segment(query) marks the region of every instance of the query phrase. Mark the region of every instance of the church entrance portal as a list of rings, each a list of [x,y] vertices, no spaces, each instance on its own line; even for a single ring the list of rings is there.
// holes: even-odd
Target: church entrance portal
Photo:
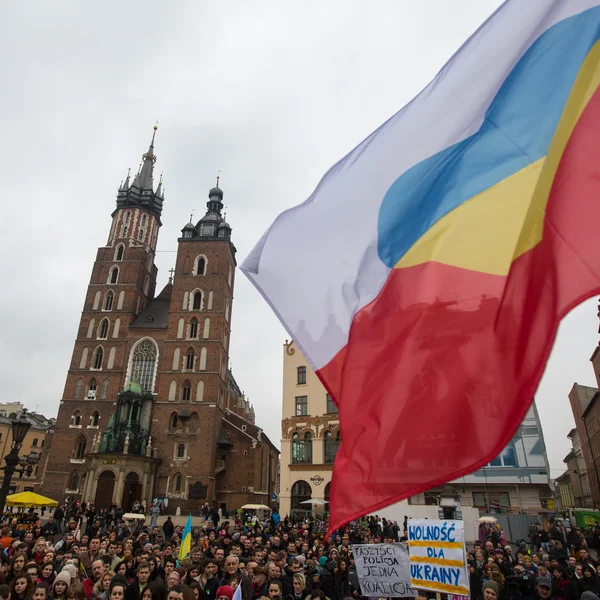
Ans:
[[[98,477],[97,489],[95,499],[95,505],[96,509],[104,509],[109,507],[112,503],[113,492],[115,483],[115,476],[113,472],[109,470],[105,470]]]
[[[142,486],[139,480],[137,473],[131,471],[126,477],[124,483],[123,495],[122,497],[121,506],[125,512],[132,510],[133,505],[136,500],[141,502],[142,496]]]

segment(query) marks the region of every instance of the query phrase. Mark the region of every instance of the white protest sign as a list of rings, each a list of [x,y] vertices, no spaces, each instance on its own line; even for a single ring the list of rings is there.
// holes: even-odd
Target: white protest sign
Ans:
[[[408,533],[411,570],[411,582],[413,587],[431,591],[465,596],[469,596],[469,576],[467,572],[463,521],[445,520],[425,520],[408,520]]]
[[[412,589],[410,581],[410,560],[405,546],[401,544],[353,544],[352,549],[360,585],[363,596],[380,597],[400,597],[417,596],[417,592]]]

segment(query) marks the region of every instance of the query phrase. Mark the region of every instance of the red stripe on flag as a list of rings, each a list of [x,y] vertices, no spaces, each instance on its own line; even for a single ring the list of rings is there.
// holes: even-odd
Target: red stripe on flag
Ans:
[[[499,277],[434,263],[393,270],[379,297],[355,316],[347,346],[318,373],[340,405],[342,443],[336,459],[331,490],[331,531],[355,518],[478,469],[498,455],[508,443],[529,408],[548,359],[560,321],[575,305],[600,292],[600,155],[600,96],[597,90],[584,111],[565,149],[549,198],[542,242],[514,262],[508,277]]]

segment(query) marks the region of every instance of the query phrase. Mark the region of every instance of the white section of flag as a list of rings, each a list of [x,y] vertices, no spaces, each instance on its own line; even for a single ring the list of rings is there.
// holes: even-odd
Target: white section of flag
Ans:
[[[242,600],[242,597],[241,584],[238,584],[237,588],[235,590],[232,600]]]
[[[354,315],[377,297],[389,274],[389,268],[380,261],[377,251],[378,214],[384,195],[399,176],[414,165],[475,133],[481,126],[486,110],[513,67],[537,38],[547,29],[561,20],[599,4],[600,0],[509,0],[462,46],[424,91],[327,172],[311,196],[302,204],[280,214],[240,267],[269,303],[315,370],[325,366],[346,343]]]

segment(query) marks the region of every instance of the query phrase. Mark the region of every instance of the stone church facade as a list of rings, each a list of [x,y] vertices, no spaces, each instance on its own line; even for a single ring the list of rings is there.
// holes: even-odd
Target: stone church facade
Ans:
[[[120,186],[106,246],[99,247],[92,271],[58,415],[45,448],[42,493],[58,500],[68,497],[94,502],[99,509],[115,504],[128,511],[135,500],[150,502],[155,498],[166,499],[169,510],[196,511],[204,501],[230,512],[246,503],[271,504],[276,485],[279,452],[254,421],[254,412],[229,370],[230,328],[236,267],[236,250],[231,239],[231,228],[222,216],[223,192],[218,185],[210,190],[206,213],[197,224],[186,223],[178,240],[176,264],[167,285],[156,295],[157,269],[154,263],[164,198],[161,181],[154,190],[153,173],[155,160],[154,137],[137,175]]]

